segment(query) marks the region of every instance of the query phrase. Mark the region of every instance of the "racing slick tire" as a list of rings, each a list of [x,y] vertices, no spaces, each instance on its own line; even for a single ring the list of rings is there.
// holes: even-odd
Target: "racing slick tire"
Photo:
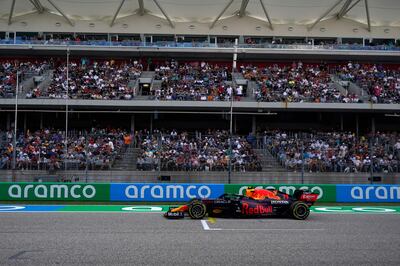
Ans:
[[[206,206],[202,203],[197,201],[198,202],[194,202],[189,205],[188,212],[189,216],[193,219],[202,219],[207,214],[207,210]]]
[[[295,219],[300,220],[304,220],[309,216],[310,212],[309,206],[303,202],[299,201],[295,201],[290,207],[290,215]]]
[[[196,203],[202,203],[200,199],[196,198],[191,199],[188,203],[188,205],[190,205]]]

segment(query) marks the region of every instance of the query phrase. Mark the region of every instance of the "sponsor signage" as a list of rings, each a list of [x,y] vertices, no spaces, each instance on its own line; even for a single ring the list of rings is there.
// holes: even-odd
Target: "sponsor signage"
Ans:
[[[159,213],[168,211],[169,206],[164,205],[150,206],[136,205],[138,206],[116,205],[27,205],[23,206],[19,205],[0,205],[0,213],[21,212],[118,212],[149,213]],[[376,207],[362,206],[312,206],[311,211],[315,213],[320,213],[333,214],[337,213],[350,214],[362,213],[379,214],[393,214],[400,215],[400,207],[396,206],[380,206]],[[239,211],[244,214],[248,213],[248,214],[252,213],[256,215],[261,214],[270,214],[271,208],[263,208],[247,205],[243,210]]]
[[[251,215],[258,216],[258,215],[262,216],[270,214],[272,214],[273,210],[272,206],[265,206],[262,204],[255,204],[252,202],[244,202],[241,209],[241,213],[244,215]]]
[[[56,201],[60,200],[65,201],[109,201],[110,184],[95,184],[75,183],[71,184],[59,183],[0,183],[0,200],[25,201]]]
[[[337,185],[336,187],[337,191],[336,196],[336,201],[339,202],[400,202],[400,185]]]
[[[307,184],[240,184],[238,185],[225,185],[225,193],[230,193],[243,194],[248,186],[252,186],[257,188],[276,189],[282,192],[292,195],[296,189],[310,190],[310,192],[315,193],[319,195],[317,201],[320,202],[336,202],[336,185]]]
[[[322,213],[374,213],[400,213],[400,207],[395,206],[379,207],[373,207],[365,206],[361,207],[351,206],[332,206],[320,207],[315,206],[311,207],[311,212]]]
[[[0,183],[0,201],[101,201],[106,202],[110,201],[143,202],[184,202],[194,198],[209,198],[214,199],[225,193],[243,194],[245,190],[248,186],[277,189],[285,193],[292,194],[297,189],[303,189],[318,194],[317,202],[400,202],[400,185],[332,185],[310,184],[237,184],[233,185],[213,184],[176,184],[170,183],[166,184],[148,183],[115,183],[111,184],[91,183]]]
[[[187,201],[194,198],[216,198],[224,193],[224,185],[220,184],[149,184],[145,183],[141,184],[133,183],[125,184],[110,184],[110,201],[167,201]]]

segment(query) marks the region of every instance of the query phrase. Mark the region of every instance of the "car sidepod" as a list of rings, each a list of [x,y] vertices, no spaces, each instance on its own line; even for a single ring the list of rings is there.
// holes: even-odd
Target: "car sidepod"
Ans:
[[[241,200],[240,211],[242,217],[262,217],[279,216],[283,216],[287,213],[290,206],[291,202],[290,200],[276,200],[268,199],[260,201],[261,200],[257,200],[246,198]]]
[[[206,204],[208,216],[213,217],[238,217],[240,213],[239,201],[235,200],[227,199],[217,199],[213,200],[203,200],[203,204]]]

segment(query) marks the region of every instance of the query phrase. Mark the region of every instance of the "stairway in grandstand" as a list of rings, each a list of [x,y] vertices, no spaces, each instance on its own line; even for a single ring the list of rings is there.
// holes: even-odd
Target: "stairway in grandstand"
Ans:
[[[250,90],[249,87],[250,81],[246,80],[243,75],[243,74],[239,72],[235,72],[234,74],[233,72],[233,80],[234,86],[238,86],[241,85],[245,87],[246,87],[247,84],[247,89],[246,96],[241,98],[242,101],[249,101],[253,100],[253,91],[252,87]]]
[[[330,88],[333,88],[337,90],[343,95],[347,95],[348,93],[348,89],[346,89],[343,85],[343,84],[339,78],[335,75],[332,74],[330,75],[333,82],[332,81],[329,85]]]
[[[247,87],[247,97],[244,98],[244,100],[250,101],[254,101],[254,91],[256,90],[258,85],[257,85],[256,81],[248,80]]]
[[[354,94],[358,96],[363,102],[368,102],[370,98],[368,92],[364,90],[364,89],[360,87],[355,83],[349,81],[341,80],[339,76],[337,75],[331,75],[332,79],[334,82],[339,84],[343,87],[347,88],[348,93]]]
[[[151,84],[148,92],[142,91],[138,91],[136,99],[140,100],[144,100],[149,98],[149,95],[152,89],[153,91],[155,84],[159,85],[158,88],[161,87],[161,81],[155,80],[154,81],[155,72],[153,71],[143,71],[141,74],[137,84],[138,88],[140,87],[139,85],[144,83]]]
[[[113,166],[113,170],[136,170],[137,162],[137,160],[139,149],[133,147],[135,146],[131,145],[129,146],[128,146],[124,153],[121,154],[122,159],[116,161],[115,165]]]
[[[35,87],[38,87],[41,91],[45,91],[52,81],[52,78],[53,70],[48,69],[50,70],[45,70],[42,75],[38,76],[34,76],[32,75],[23,80],[20,85],[22,89],[19,94],[19,97],[24,98],[25,98],[26,94],[33,89],[34,89],[35,85],[34,83],[34,79],[38,79],[40,83]]]
[[[162,81],[160,80],[153,80],[151,87],[151,90],[154,90],[161,89]]]
[[[240,79],[244,79],[244,77],[242,73],[240,72],[236,72],[234,73],[233,74],[233,79],[236,80]]]
[[[276,158],[272,156],[270,152],[267,150],[260,149],[256,149],[254,150],[260,159],[263,173],[264,172],[286,172],[287,170],[282,166],[279,163],[276,159]]]
[[[349,92],[352,92],[358,95],[360,100],[361,99],[364,102],[368,102],[370,100],[370,96],[368,92],[362,88],[357,85],[356,83],[350,82],[349,83]]]
[[[153,71],[143,71],[140,76],[140,78],[149,78],[153,79],[155,74],[155,72]]]

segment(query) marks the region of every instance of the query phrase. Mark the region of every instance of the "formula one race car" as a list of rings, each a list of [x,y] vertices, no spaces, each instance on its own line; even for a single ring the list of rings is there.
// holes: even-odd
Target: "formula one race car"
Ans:
[[[309,216],[310,208],[318,198],[318,194],[311,193],[303,190],[296,190],[292,196],[288,194],[275,190],[255,189],[251,189],[253,193],[246,192],[246,196],[233,194],[224,194],[216,199],[193,199],[188,204],[177,207],[170,207],[168,211],[163,216],[170,219],[178,219],[188,216],[194,219],[202,219],[207,215],[211,217],[240,218],[246,218],[255,217],[255,218],[276,216],[274,217],[289,217],[300,220],[304,220]]]

